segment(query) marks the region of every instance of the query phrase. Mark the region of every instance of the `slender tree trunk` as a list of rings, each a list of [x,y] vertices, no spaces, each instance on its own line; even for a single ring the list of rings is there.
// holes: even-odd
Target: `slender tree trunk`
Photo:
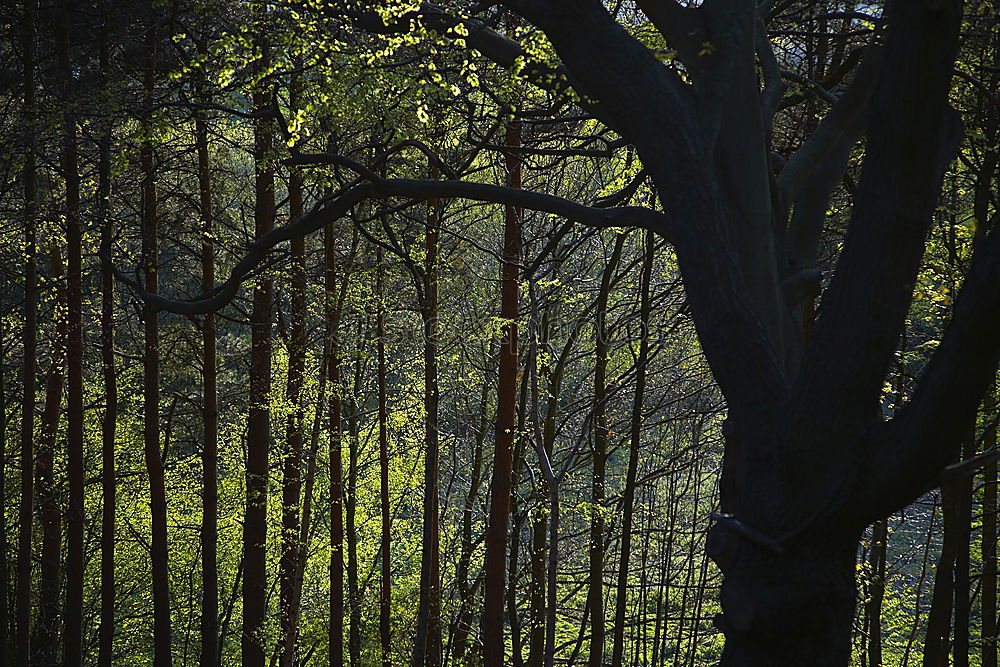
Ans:
[[[101,352],[105,402],[105,409],[102,424],[101,472],[102,488],[101,551],[101,595],[98,664],[102,667],[110,667],[113,658],[115,619],[115,565],[114,556],[116,509],[115,443],[117,426],[118,406],[117,382],[114,353],[114,278],[109,261],[101,266]],[[98,219],[101,225],[101,251],[111,260],[112,229],[110,206],[111,184],[111,134],[114,120],[111,109],[105,109],[99,142],[97,200]],[[109,90],[108,75],[110,64],[109,24],[110,18],[106,13],[100,35],[100,55],[101,89],[107,94]]]
[[[40,428],[40,435],[35,462],[35,483],[39,504],[39,517],[42,531],[40,569],[38,583],[38,611],[32,636],[30,661],[32,665],[51,665],[57,662],[57,647],[58,625],[61,614],[59,603],[62,513],[54,473],[54,456],[65,374],[67,327],[65,312],[57,312],[54,333],[51,343],[51,364],[46,382],[45,401]],[[66,297],[61,255],[57,243],[51,242],[49,251],[52,277],[55,288],[57,309],[64,308]]]
[[[335,293],[337,276],[335,246],[332,228],[328,226],[325,233],[326,261],[326,278],[325,295],[327,303],[327,320],[329,329],[330,351],[328,376],[330,384],[329,448],[330,501],[331,505],[330,526],[331,543],[329,573],[330,598],[329,641],[329,667],[342,667],[344,663],[343,648],[343,497],[341,451],[341,391],[339,373],[340,367],[338,343],[338,331],[340,315],[340,302]]]
[[[18,553],[15,598],[15,633],[12,664],[16,667],[27,667],[29,661],[31,609],[31,566],[34,482],[34,428],[36,391],[37,307],[35,246],[36,242],[36,169],[34,128],[35,98],[34,54],[35,50],[35,20],[36,0],[25,0],[22,33],[22,63],[24,87],[24,165],[22,174],[24,193],[24,301],[23,350],[21,372],[22,393],[20,435],[20,495],[18,513]]]
[[[589,604],[592,629],[589,662],[590,667],[604,667],[605,621],[603,580],[604,576],[604,524],[605,476],[609,430],[606,417],[606,380],[610,334],[607,324],[607,312],[611,281],[619,263],[627,235],[619,233],[616,238],[612,255],[603,272],[596,308],[595,333],[595,363],[593,409],[593,464],[591,486],[593,513],[591,518],[589,556]]]
[[[60,18],[57,27],[57,57],[62,76],[63,117],[61,166],[65,185],[65,202],[67,257],[67,434],[66,438],[68,491],[67,526],[66,589],[63,629],[63,659],[66,667],[75,667],[82,664],[84,545],[83,373],[82,360],[82,235],[80,212],[80,182],[77,151],[76,116],[74,109],[74,77],[70,62],[68,24],[73,8],[71,3],[64,0],[61,4]]]
[[[972,509],[974,488],[972,475],[965,475],[956,482],[958,500],[956,530],[957,530],[954,584],[955,603],[954,608],[954,628],[953,663],[954,667],[968,667],[970,650],[970,558]],[[967,437],[962,447],[962,459],[970,458],[975,455],[976,431],[974,418]]]
[[[271,278],[262,278],[254,288],[251,318],[251,353],[249,383],[250,401],[248,418],[246,486],[247,500],[243,535],[244,549],[242,663],[245,667],[263,667],[265,660],[264,624],[266,619],[267,570],[266,555],[268,474],[268,453],[270,441],[270,425],[269,402],[271,387],[271,328],[273,287]],[[272,142],[272,124],[268,118],[257,118],[254,123],[255,192],[255,237],[259,238],[272,230],[275,212],[274,173],[270,161]],[[260,112],[267,109],[271,103],[269,91],[259,88],[253,94],[253,107]],[[267,47],[258,36],[258,47],[262,50],[260,68],[267,69]]]
[[[279,567],[282,644],[280,663],[283,667],[292,667],[297,663],[298,625],[298,612],[295,593],[299,559],[303,554],[300,539],[300,510],[302,478],[303,417],[302,394],[305,358],[305,240],[303,236],[297,236],[290,241],[291,267],[291,302],[286,399],[288,406],[285,449],[283,460],[282,505],[282,543]],[[300,170],[293,170],[288,178],[289,220],[295,220],[303,215],[302,176]],[[291,83],[290,108],[297,109],[300,84],[295,76]]]
[[[382,250],[379,246],[377,253],[376,297],[377,302],[376,325],[379,460],[381,535],[379,560],[380,565],[379,633],[383,667],[392,667],[391,609],[391,532],[392,522],[389,489],[388,412],[387,408],[385,334],[384,271]]]
[[[997,667],[997,491],[997,466],[995,461],[984,468],[982,538],[981,542],[983,569],[981,593],[982,634],[982,667]],[[995,382],[987,393],[983,408],[986,429],[983,439],[983,451],[990,451],[997,445],[997,416],[996,387]]]
[[[885,590],[886,556],[888,535],[887,520],[881,520],[872,527],[872,542],[869,557],[870,578],[869,593],[867,604],[868,643],[867,650],[869,667],[882,667],[882,653],[881,616]]]
[[[169,592],[167,529],[167,510],[163,461],[161,455],[159,437],[159,347],[158,315],[156,308],[148,302],[144,302],[142,308],[145,338],[143,363],[144,377],[143,400],[144,404],[143,427],[145,463],[149,480],[152,541],[151,555],[153,610],[153,663],[155,667],[168,667],[171,663],[171,618]],[[157,200],[155,181],[153,145],[149,135],[152,131],[148,117],[144,119],[145,136],[140,151],[143,180],[143,272],[146,291],[154,295],[158,290]],[[151,110],[154,100],[157,32],[155,10],[150,6],[145,35],[144,73],[145,107]]]
[[[504,573],[510,504],[514,438],[517,403],[517,332],[519,267],[521,252],[520,224],[523,214],[522,209],[507,205],[505,209],[504,237],[501,288],[501,315],[506,321],[501,340],[499,365],[498,404],[489,522],[487,530],[485,564],[485,591],[483,625],[483,657],[485,667],[501,667],[504,663]],[[507,186],[521,188],[521,161],[515,153],[508,153],[506,158]],[[506,146],[515,147],[520,146],[520,126],[515,122],[508,125],[505,140]]]
[[[353,667],[361,664],[361,613],[358,578],[357,531],[357,482],[359,462],[359,411],[358,398],[361,387],[362,370],[360,356],[355,361],[353,385],[349,400],[348,431],[348,452],[349,456],[348,477],[345,497],[347,556],[348,608],[350,622],[348,640],[350,663]],[[364,333],[359,321],[357,340],[365,340]]]
[[[619,565],[617,575],[615,612],[613,634],[612,667],[621,667],[624,648],[624,629],[628,590],[629,561],[631,553],[632,529],[634,510],[635,488],[642,429],[643,405],[647,374],[646,367],[649,355],[649,328],[651,312],[650,284],[653,261],[653,237],[648,231],[645,236],[645,249],[640,281],[640,346],[636,366],[636,381],[631,423],[629,459],[622,505],[623,517]]]
[[[423,520],[423,542],[417,628],[411,667],[438,667],[441,663],[439,541],[438,481],[439,467],[439,434],[438,411],[439,398],[437,356],[437,304],[438,292],[437,269],[437,251],[439,216],[439,204],[436,199],[428,199],[425,240],[425,277],[422,310],[424,341],[424,406],[426,415]],[[437,169],[431,166],[431,178],[437,178]]]
[[[0,602],[0,664],[11,664],[10,658],[9,633],[10,626],[9,603],[11,599],[10,590],[8,538],[6,530],[7,524],[7,430],[8,422],[7,409],[8,403],[5,371],[6,355],[4,350],[0,348],[0,523],[5,528],[0,533],[0,583],[0,594],[3,598]],[[3,337],[4,327],[0,323],[0,341]]]
[[[923,657],[923,667],[947,667],[949,656],[949,641],[951,630],[952,606],[953,601],[955,557],[957,549],[955,525],[958,519],[954,484],[945,484],[941,488],[943,524],[943,542],[934,581],[931,606],[928,618]]]
[[[203,441],[201,462],[203,475],[201,547],[202,601],[200,631],[200,664],[204,667],[218,666],[219,646],[218,521],[218,413],[216,321],[214,313],[207,313],[201,322],[202,346],[203,410],[202,415]],[[215,244],[212,205],[212,187],[209,157],[208,124],[204,112],[198,112],[195,117],[198,164],[199,200],[202,240],[201,248],[202,290],[207,292],[215,287]],[[207,43],[199,41],[199,51],[202,56],[207,55]],[[204,98],[203,86],[199,84],[198,99]]]
[[[489,393],[489,372],[484,375],[479,405],[480,417],[478,430],[475,438],[469,491],[465,499],[461,528],[462,545],[456,575],[460,601],[455,623],[455,629],[453,641],[453,652],[455,664],[460,666],[470,664],[466,659],[468,637],[472,629],[473,585],[468,581],[473,549],[473,512],[482,480],[483,445],[488,426],[487,406]],[[493,357],[494,349],[491,345],[489,358]]]

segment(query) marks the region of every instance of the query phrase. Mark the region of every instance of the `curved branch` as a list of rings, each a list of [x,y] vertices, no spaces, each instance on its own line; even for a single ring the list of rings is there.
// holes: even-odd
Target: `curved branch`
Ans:
[[[241,285],[255,268],[264,260],[274,247],[293,238],[310,234],[340,219],[359,203],[372,197],[405,197],[418,200],[437,198],[448,199],[466,199],[513,206],[558,215],[572,221],[599,228],[618,227],[639,227],[667,235],[667,215],[646,208],[636,207],[599,208],[587,206],[556,196],[508,187],[451,180],[378,179],[372,182],[355,185],[324,205],[318,206],[305,215],[264,235],[250,245],[246,255],[234,267],[228,279],[213,290],[189,300],[173,300],[146,291],[135,281],[130,279],[112,266],[115,276],[146,301],[159,309],[186,315],[200,315],[218,310],[232,300]],[[110,258],[105,254],[103,261],[110,265]]]

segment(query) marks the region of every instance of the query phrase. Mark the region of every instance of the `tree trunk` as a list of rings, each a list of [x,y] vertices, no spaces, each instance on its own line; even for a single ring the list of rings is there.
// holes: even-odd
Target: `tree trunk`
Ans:
[[[114,276],[109,263],[103,263],[101,269],[101,311],[100,315],[102,368],[105,398],[105,407],[102,424],[101,473],[102,490],[100,611],[98,665],[102,667],[111,667],[114,652],[115,606],[115,563],[114,559],[116,504],[115,444],[118,413],[118,397],[114,350]],[[111,185],[111,149],[113,118],[110,109],[103,118],[99,143],[97,201],[96,207],[101,226],[101,250],[111,259],[112,227],[110,207]],[[109,7],[103,6],[105,14],[100,37],[101,91],[109,91],[108,74],[110,64]]]
[[[437,261],[440,209],[437,199],[428,199],[427,206],[423,300],[421,305],[424,339],[424,406],[426,414],[424,467],[423,532],[420,587],[417,624],[412,667],[438,667],[441,663],[439,541],[438,479],[439,471],[439,428],[438,413],[439,397],[437,355],[438,339],[437,305],[438,295]],[[437,178],[437,168],[431,167],[431,179]]]
[[[981,542],[983,569],[981,594],[982,636],[982,667],[997,667],[997,473],[997,465],[994,461],[984,468],[982,538]],[[997,445],[997,415],[996,388],[995,383],[989,389],[984,402],[983,409],[986,428],[983,439],[983,451],[990,451]]]
[[[67,432],[66,439],[67,461],[68,501],[66,517],[67,530],[66,585],[63,630],[63,660],[66,667],[77,667],[82,664],[84,563],[84,477],[82,295],[82,233],[80,213],[80,179],[78,167],[76,118],[71,100],[74,93],[74,80],[69,51],[69,21],[72,10],[71,3],[63,1],[61,5],[60,18],[57,25],[57,57],[62,77],[63,116],[61,165],[65,186],[66,239],[67,247]]]
[[[169,589],[169,566],[167,538],[167,509],[163,461],[161,455],[159,432],[159,338],[157,309],[147,300],[142,305],[144,327],[143,386],[143,423],[144,457],[150,488],[150,501],[152,544],[151,555],[153,610],[153,667],[168,667],[171,663],[171,619]],[[140,151],[143,180],[143,235],[142,239],[144,287],[146,292],[156,295],[158,288],[157,194],[155,186],[154,153],[152,139],[149,135],[153,132],[148,115],[144,119],[145,136]],[[153,106],[156,65],[157,16],[150,5],[146,29],[143,73],[144,79],[145,107],[151,110]]]
[[[384,267],[382,249],[378,246],[376,256],[377,271],[376,282],[376,295],[377,305],[376,322],[379,466],[381,534],[379,557],[380,561],[379,632],[383,667],[392,667],[391,608],[391,532],[392,522],[389,491],[388,412],[387,407],[385,339]]]
[[[645,249],[640,281],[640,345],[636,365],[636,380],[631,425],[629,459],[622,505],[622,532],[619,565],[617,574],[616,597],[613,636],[612,667],[622,666],[624,646],[624,628],[627,599],[629,567],[634,509],[635,488],[642,429],[644,395],[646,380],[646,366],[649,355],[649,327],[651,312],[650,286],[653,261],[653,236],[647,232],[645,239]]]
[[[869,591],[869,597],[867,603],[867,621],[868,629],[867,643],[868,663],[869,667],[882,667],[882,647],[881,616],[885,590],[887,540],[888,540],[887,520],[882,520],[873,525],[869,561],[870,576]]]
[[[518,355],[517,350],[518,280],[521,251],[520,224],[523,213],[521,209],[508,205],[505,209],[504,238],[501,289],[501,317],[507,321],[501,338],[499,366],[498,404],[490,511],[486,542],[485,567],[485,591],[483,625],[483,659],[485,667],[501,667],[504,663],[504,574],[510,504],[513,451],[516,424]],[[515,153],[508,153],[506,161],[508,187],[521,188],[521,161]],[[520,145],[520,126],[516,122],[508,124],[505,140],[506,146],[515,147]]]
[[[335,246],[332,227],[327,226],[325,233],[326,275],[325,294],[330,351],[328,376],[330,384],[329,429],[329,467],[331,512],[330,519],[331,542],[329,572],[330,600],[330,615],[328,631],[330,667],[342,667],[344,663],[343,648],[343,493],[341,453],[341,396],[339,348],[337,341],[340,316],[340,302],[335,293],[337,276]]]
[[[360,427],[360,409],[357,398],[360,394],[362,374],[361,360],[359,356],[355,361],[352,389],[348,402],[349,410],[348,419],[348,477],[345,498],[346,522],[348,599],[348,608],[350,622],[348,640],[350,662],[352,666],[361,664],[361,610],[359,594],[358,560],[357,503]],[[359,321],[357,340],[365,340],[364,332]]]
[[[54,452],[62,399],[66,350],[67,326],[65,317],[57,315],[51,344],[51,363],[46,382],[45,400],[40,427],[40,435],[35,462],[35,484],[39,506],[38,510],[42,533],[40,567],[38,582],[38,610],[32,635],[30,661],[32,665],[48,665],[57,662],[57,648],[58,624],[61,613],[59,606],[62,514],[54,474]],[[58,304],[64,304],[66,296],[63,280],[62,260],[57,243],[51,242],[49,251],[51,271]]]
[[[200,664],[205,667],[213,667],[219,664],[219,629],[218,624],[219,604],[218,569],[218,438],[217,342],[215,314],[210,312],[204,315],[201,325],[202,353],[203,404],[202,414],[203,442],[201,459],[203,476],[201,543],[202,600],[200,630]],[[204,112],[198,111],[195,118],[198,165],[199,199],[202,238],[201,251],[201,287],[206,292],[215,287],[215,245],[212,203],[212,190],[208,138],[208,123]],[[201,39],[198,46],[201,57],[207,56],[207,43]],[[197,93],[200,100],[204,97],[203,85],[199,82]]]
[[[247,432],[246,507],[243,535],[244,551],[242,661],[243,667],[264,667],[266,638],[263,633],[266,618],[267,572],[266,545],[267,529],[268,453],[270,441],[271,335],[273,284],[271,278],[261,278],[254,287],[251,317],[251,352],[249,382],[249,408]],[[260,238],[272,230],[275,212],[274,173],[271,164],[272,124],[268,118],[256,118],[254,125],[255,194],[255,238]],[[253,94],[254,109],[260,112],[268,108],[271,102],[269,91],[259,88]],[[259,35],[257,48],[262,49],[260,67],[266,70],[268,59],[267,48]]]
[[[286,388],[287,418],[282,487],[282,538],[279,568],[282,648],[279,664],[283,667],[294,667],[297,661],[298,647],[298,612],[296,596],[296,585],[299,559],[304,556],[300,539],[300,509],[302,478],[303,416],[302,396],[305,358],[305,320],[306,314],[305,237],[297,236],[290,240],[291,265],[290,330],[288,349],[288,372]],[[288,180],[289,218],[293,222],[303,214],[302,177],[300,170],[292,170]],[[296,75],[290,86],[290,109],[297,110],[300,84]]]
[[[22,24],[22,64],[24,87],[23,115],[24,149],[24,163],[22,175],[24,192],[24,302],[23,347],[21,374],[22,393],[20,435],[20,494],[18,512],[18,550],[15,598],[15,632],[12,663],[15,667],[27,667],[29,663],[31,610],[31,570],[34,482],[34,422],[35,416],[37,332],[36,249],[36,143],[34,134],[35,112],[35,22],[36,0],[25,0]]]

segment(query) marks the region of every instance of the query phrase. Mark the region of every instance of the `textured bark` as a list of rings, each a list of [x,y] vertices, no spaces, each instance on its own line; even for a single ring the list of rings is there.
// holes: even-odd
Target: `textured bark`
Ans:
[[[202,521],[200,534],[201,548],[202,600],[200,627],[200,664],[205,667],[218,666],[220,653],[218,620],[219,610],[218,556],[218,438],[217,342],[215,313],[206,313],[201,322],[203,399],[202,414],[203,441],[201,457],[202,469]],[[195,115],[196,148],[198,160],[199,210],[201,221],[201,284],[203,291],[211,290],[215,284],[215,254],[214,221],[208,137],[208,121],[203,111]],[[207,44],[201,40],[198,46],[200,55],[207,55]],[[199,98],[204,96],[203,85],[199,84],[197,91]]]
[[[347,417],[348,431],[348,467],[347,484],[345,490],[345,516],[347,555],[348,611],[350,621],[348,639],[348,650],[351,665],[361,664],[361,611],[359,591],[358,556],[357,503],[360,427],[358,397],[361,390],[362,370],[361,359],[356,357],[352,385],[347,405],[349,409]],[[359,320],[357,338],[364,341],[365,335]]]
[[[34,430],[36,390],[37,313],[36,268],[36,167],[34,126],[35,100],[35,25],[36,0],[25,0],[21,32],[23,92],[24,165],[22,175],[24,195],[24,300],[23,349],[21,369],[22,390],[20,436],[20,494],[18,512],[17,568],[14,607],[14,619],[15,629],[11,663],[16,667],[27,667],[29,660],[31,609],[31,570],[34,481]]]
[[[503,257],[501,273],[501,317],[507,320],[500,343],[498,402],[489,521],[487,530],[485,564],[485,591],[482,629],[483,635],[483,663],[485,667],[501,667],[504,662],[504,582],[516,419],[518,357],[517,352],[518,280],[521,251],[520,225],[524,210],[508,204],[505,209]],[[521,162],[514,153],[509,153],[506,159],[508,186],[517,189],[521,188]],[[505,139],[506,146],[517,147],[520,143],[520,127],[513,123],[508,126]]]
[[[273,280],[264,276],[254,285],[251,317],[251,351],[249,381],[249,409],[247,429],[246,506],[243,530],[244,565],[243,594],[242,663],[244,667],[264,667],[267,639],[263,634],[267,611],[266,598],[268,586],[266,560],[268,471],[270,437],[270,405],[272,345],[271,334]],[[273,129],[270,119],[258,116],[254,123],[255,198],[254,218],[255,238],[259,239],[272,231],[275,212],[274,175],[270,157]],[[259,88],[253,94],[253,107],[259,111],[267,109],[271,102],[269,91]],[[260,68],[267,68],[267,47],[259,42],[257,46],[262,50]]]

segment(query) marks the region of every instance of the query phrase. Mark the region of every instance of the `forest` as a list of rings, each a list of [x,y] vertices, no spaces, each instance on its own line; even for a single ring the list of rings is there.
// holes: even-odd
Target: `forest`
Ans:
[[[1000,350],[1000,5],[981,0],[13,0],[0,17],[0,665],[28,666],[633,667],[998,667],[998,365]]]

